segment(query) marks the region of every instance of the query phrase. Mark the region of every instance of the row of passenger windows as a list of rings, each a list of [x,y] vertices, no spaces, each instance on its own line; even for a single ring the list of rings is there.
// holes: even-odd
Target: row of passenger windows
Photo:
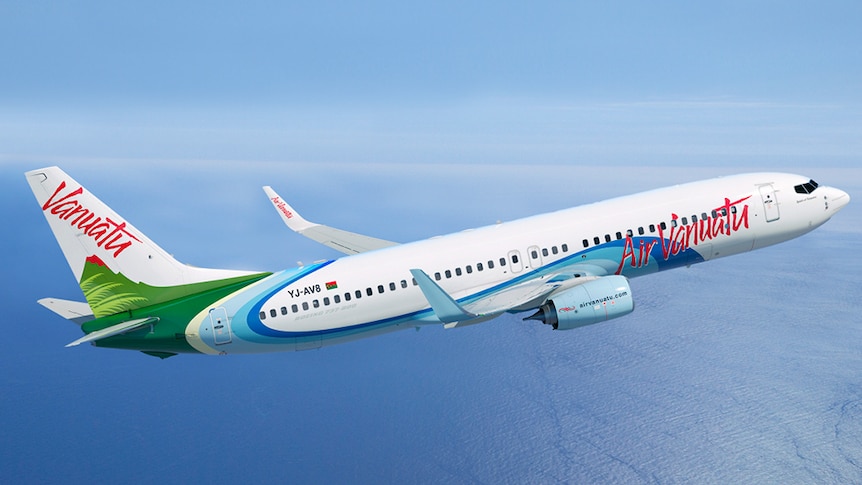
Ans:
[[[343,294],[337,294],[330,297],[325,297],[291,305],[290,307],[283,306],[278,309],[274,308],[259,313],[260,320],[264,320],[268,317],[274,318],[281,314],[297,313],[344,302],[361,299],[363,295],[363,290],[356,290],[352,292],[347,292]],[[468,265],[463,268],[457,267],[453,270],[446,270],[442,272],[435,272],[434,277],[437,281],[455,276],[474,273],[474,265]],[[507,262],[506,258],[502,257],[496,262],[492,259],[484,263],[475,263],[475,271],[480,272],[493,269],[498,263],[501,268],[506,266]],[[388,285],[389,291],[396,291],[399,287],[404,289],[411,285],[418,286],[415,277],[409,284],[407,280],[401,280],[399,284],[391,281]],[[541,250],[543,255],[566,253],[569,249],[567,244],[562,244],[558,250],[557,246],[551,246],[550,251],[546,248]],[[376,292],[382,295],[386,290],[386,285],[377,285]],[[365,296],[372,296],[376,293],[371,286],[365,289]],[[512,263],[517,264],[519,260],[516,254],[512,254]],[[538,252],[534,251],[531,255],[534,259],[538,259]]]
[[[279,314],[286,315],[289,313],[297,313],[304,311],[341,303],[342,301],[347,302],[357,299],[363,298],[363,290],[356,290],[353,292],[346,292],[342,294],[333,295],[331,298],[327,296],[322,298],[291,305],[290,308],[283,306],[278,310],[274,308],[269,310],[269,317],[275,317]],[[406,288],[410,285],[407,280],[401,280],[399,286],[394,282],[390,282],[388,286],[390,291],[394,291],[399,287]],[[366,296],[372,296],[376,293],[372,287],[367,287],[364,292]],[[376,290],[378,294],[384,293],[385,289],[384,285],[378,285]],[[267,319],[267,311],[261,311],[259,315],[261,320]],[[417,286],[416,280],[412,278],[412,285]]]
[[[436,272],[434,275],[435,280],[439,281],[444,278],[449,279],[455,276],[462,276],[462,274],[472,274],[474,270],[472,265],[466,265],[463,271],[459,266],[453,270],[446,270],[443,272]],[[489,260],[484,264],[480,262],[475,265],[475,270],[480,273],[486,269],[494,269],[496,263],[501,267],[505,267],[508,260],[504,257],[500,257],[497,263],[493,260]],[[542,254],[546,257],[550,254],[556,255],[561,253],[567,253],[569,250],[568,245],[564,243],[560,248],[553,246],[549,249],[545,248],[541,250]],[[512,264],[519,264],[519,259],[517,253],[512,253],[511,258]],[[531,250],[531,257],[538,260],[538,250]]]
[[[720,215],[727,216],[727,208],[722,208],[719,210],[712,210],[710,213],[704,212],[699,216],[695,214],[691,216],[691,223],[694,224],[699,220],[707,220],[709,215],[714,219]],[[671,227],[677,227],[678,225],[687,226],[689,223],[689,218],[685,216],[680,219],[673,219],[669,222]],[[592,240],[593,245],[598,245],[602,244],[602,238],[595,236]],[[638,235],[645,235],[647,231],[643,226],[637,228]],[[610,242],[614,239],[611,234],[605,234],[603,238],[605,242]],[[650,224],[647,229],[651,234],[656,232],[656,225]],[[622,232],[615,232],[615,239],[620,241],[624,237]],[[590,240],[584,238],[582,242],[584,248],[590,247]],[[668,224],[663,221],[658,226],[663,230],[667,230]],[[736,206],[730,206],[730,212],[735,215],[737,211]],[[628,236],[634,236],[634,231],[629,229],[624,233]]]

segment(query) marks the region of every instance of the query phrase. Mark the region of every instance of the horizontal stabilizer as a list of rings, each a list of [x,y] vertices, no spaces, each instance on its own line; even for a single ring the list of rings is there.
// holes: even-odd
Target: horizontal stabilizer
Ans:
[[[147,317],[149,318],[137,319],[120,323],[101,330],[95,331],[77,340],[66,345],[66,347],[70,347],[79,345],[83,343],[99,340],[138,329],[138,328],[156,323],[159,319],[156,317]]]
[[[449,323],[467,321],[480,317],[466,311],[449,295],[441,288],[425,273],[419,269],[411,269],[410,271],[438,319],[442,322]]]
[[[308,238],[325,245],[342,253],[351,255],[398,245],[398,243],[346,231],[311,222],[305,219],[292,207],[286,202],[269,186],[265,186],[263,189],[285,224],[292,230]]]
[[[54,298],[45,298],[38,300],[39,304],[61,316],[80,325],[95,318],[91,309],[87,303],[83,302],[73,301]]]

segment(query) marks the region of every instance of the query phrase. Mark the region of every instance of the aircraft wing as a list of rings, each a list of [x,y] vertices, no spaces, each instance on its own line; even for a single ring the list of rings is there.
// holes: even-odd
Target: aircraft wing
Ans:
[[[285,224],[293,231],[345,254],[356,254],[398,245],[398,243],[363,235],[342,230],[311,222],[305,219],[276,193],[271,187],[265,185],[264,190]]]
[[[519,312],[534,309],[540,306],[553,294],[613,273],[617,265],[614,261],[591,260],[589,264],[575,264],[564,268],[560,271],[535,277],[491,293],[472,301],[461,304],[456,301],[420,269],[410,269],[413,275],[435,314],[447,329],[469,325],[482,322],[506,312]]]

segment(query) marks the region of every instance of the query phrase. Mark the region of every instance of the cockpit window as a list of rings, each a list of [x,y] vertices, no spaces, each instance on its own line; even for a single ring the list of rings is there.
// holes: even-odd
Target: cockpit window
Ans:
[[[805,194],[809,194],[813,192],[818,186],[817,182],[812,179],[808,183],[797,185],[794,188],[796,193]]]

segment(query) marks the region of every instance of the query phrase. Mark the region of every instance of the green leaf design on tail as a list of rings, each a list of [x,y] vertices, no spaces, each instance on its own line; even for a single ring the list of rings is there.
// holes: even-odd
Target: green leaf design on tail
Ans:
[[[137,308],[148,302],[147,298],[131,292],[116,292],[123,289],[124,284],[117,282],[111,282],[99,283],[98,280],[105,278],[105,273],[97,273],[81,282],[80,286],[88,303],[93,311],[96,317],[114,314],[130,309]]]
[[[114,273],[105,265],[88,258],[80,286],[88,303],[97,318],[145,306],[149,299],[142,295],[130,290],[137,285],[126,278],[122,274]]]
[[[141,282],[133,282],[121,273],[115,273],[97,256],[93,255],[86,259],[80,283],[81,289],[95,317],[99,318],[162,303],[195,294],[245,281],[253,282],[270,273],[258,273],[237,277],[190,284],[162,287],[151,286]]]

